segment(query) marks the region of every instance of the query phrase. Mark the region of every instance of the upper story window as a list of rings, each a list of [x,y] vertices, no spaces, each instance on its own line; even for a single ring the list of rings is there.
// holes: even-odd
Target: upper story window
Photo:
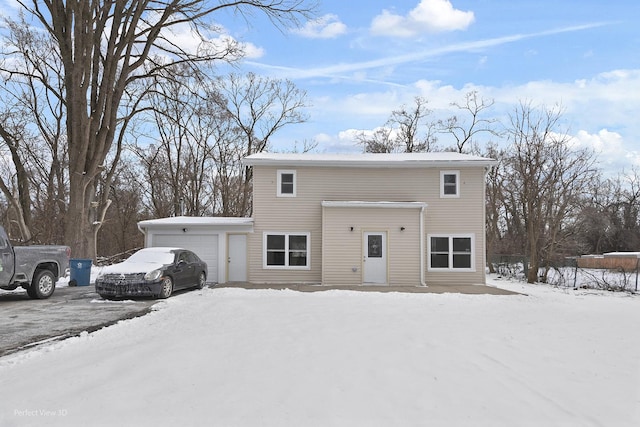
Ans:
[[[459,197],[460,193],[460,188],[459,181],[460,183],[459,171],[441,171],[440,178],[440,196],[444,198],[448,197],[453,198]]]
[[[296,197],[296,170],[277,170],[277,197]]]

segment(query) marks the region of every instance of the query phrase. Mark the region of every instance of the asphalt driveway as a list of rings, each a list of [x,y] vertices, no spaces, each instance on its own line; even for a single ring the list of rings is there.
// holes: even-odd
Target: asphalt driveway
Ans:
[[[121,320],[141,316],[149,312],[157,300],[153,299],[143,299],[120,301],[104,301],[95,292],[94,285],[77,287],[58,287],[49,299],[41,300],[31,300],[25,291],[0,292],[0,356],[2,356],[47,342],[77,335],[84,331],[91,332],[116,323]]]
[[[95,291],[94,285],[75,287],[58,287],[50,299],[40,300],[31,300],[25,291],[0,292],[0,357],[18,351],[56,340],[64,339],[79,334],[84,331],[91,332],[116,323],[121,320],[142,316],[148,313],[158,300],[152,298],[120,301],[104,301]],[[253,285],[246,283],[219,285],[215,287],[242,287],[248,289],[292,289],[303,292],[310,292],[337,289],[371,292],[393,292],[434,293],[453,292],[471,294],[515,295],[515,293],[487,286],[445,287],[430,286],[424,287],[351,286],[277,285]]]

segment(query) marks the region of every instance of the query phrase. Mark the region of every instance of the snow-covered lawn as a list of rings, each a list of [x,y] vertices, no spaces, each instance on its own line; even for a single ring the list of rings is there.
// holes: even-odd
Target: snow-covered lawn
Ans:
[[[366,293],[339,291],[308,293],[268,290],[212,289],[183,293],[158,304],[158,309],[145,317],[124,321],[102,330],[0,359],[0,426],[44,425],[49,426],[520,426],[640,426],[640,295],[559,289],[489,279],[489,284],[529,294],[524,296],[436,294]]]

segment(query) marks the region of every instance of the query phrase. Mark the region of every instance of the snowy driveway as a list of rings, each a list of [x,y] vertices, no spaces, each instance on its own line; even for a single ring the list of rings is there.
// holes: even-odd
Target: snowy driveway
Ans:
[[[50,340],[57,340],[76,335],[84,331],[91,332],[121,320],[139,316],[147,313],[156,301],[151,299],[145,300],[114,302],[103,301],[95,292],[94,285],[83,287],[58,287],[50,299],[40,300],[31,300],[25,291],[0,292],[0,356]]]

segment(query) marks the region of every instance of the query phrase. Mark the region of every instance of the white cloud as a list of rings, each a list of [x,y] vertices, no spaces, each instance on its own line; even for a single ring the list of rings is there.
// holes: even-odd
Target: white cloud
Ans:
[[[347,26],[339,20],[338,16],[331,14],[327,14],[315,20],[308,21],[305,26],[299,29],[294,29],[293,32],[307,38],[315,38],[326,39],[335,38],[346,33],[347,31]]]
[[[256,59],[264,56],[264,50],[261,48],[251,43],[241,42],[228,34],[225,28],[216,26],[208,30],[202,29],[199,35],[194,31],[188,23],[181,23],[163,29],[163,34],[168,40],[172,44],[184,50],[185,52],[196,55],[205,53],[214,55],[222,53],[231,47],[235,46],[240,48],[242,54],[234,56],[228,56],[226,60],[235,61],[243,58]],[[162,45],[162,40],[158,42]]]
[[[608,152],[605,154],[616,156],[624,152],[622,136],[616,132],[612,132],[606,129],[601,129],[597,134],[591,134],[584,130],[580,130],[574,137],[574,142],[577,147],[586,147],[600,153]]]
[[[425,33],[433,33],[460,30],[466,29],[474,20],[474,13],[471,11],[463,11],[455,9],[449,0],[421,0],[419,4],[405,16],[398,15],[384,9],[381,14],[377,16],[372,20],[371,27],[371,32],[376,35],[385,35],[399,37],[413,37]]]
[[[601,168],[609,175],[616,175],[624,170],[630,170],[631,168],[640,166],[640,150],[634,150],[630,143],[625,143],[624,137],[620,133],[610,131],[606,129],[601,129],[597,133],[591,134],[585,130],[581,130],[573,137],[572,142],[576,148],[586,147],[593,150],[597,155]]]
[[[249,59],[257,59],[263,57],[265,52],[263,48],[259,47],[252,43],[245,42],[241,42],[242,49],[244,53],[244,58]]]

